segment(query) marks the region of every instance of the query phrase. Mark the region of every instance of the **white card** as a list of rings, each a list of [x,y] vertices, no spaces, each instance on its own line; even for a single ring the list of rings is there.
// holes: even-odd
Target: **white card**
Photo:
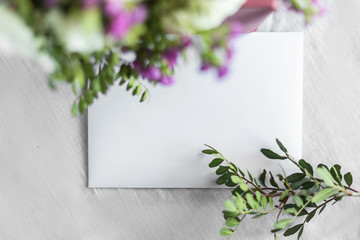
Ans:
[[[301,157],[302,131],[302,89],[303,67],[303,33],[253,33],[237,39],[234,43],[235,51],[228,76],[224,79],[219,80],[214,72],[199,72],[199,61],[194,52],[189,52],[187,63],[181,63],[176,70],[176,84],[169,87],[158,86],[150,88],[150,100],[139,104],[139,97],[134,97],[122,87],[116,86],[112,87],[106,96],[100,97],[88,111],[89,169],[89,188],[217,188],[215,170],[208,167],[211,158],[201,153],[207,143],[221,152],[230,160],[244,170],[248,169],[258,176],[264,167],[281,173],[280,163],[285,170],[291,172],[295,169],[289,162],[268,160],[258,151],[264,147],[276,150],[275,138],[279,138],[295,157]]]

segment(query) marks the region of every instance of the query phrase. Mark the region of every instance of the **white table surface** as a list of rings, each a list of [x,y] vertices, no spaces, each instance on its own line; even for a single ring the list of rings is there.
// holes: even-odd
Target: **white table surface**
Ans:
[[[221,213],[224,200],[231,197],[229,190],[217,189],[192,190],[182,189],[112,189],[96,190],[87,188],[87,115],[76,118],[71,117],[70,108],[74,97],[69,86],[60,85],[55,93],[47,89],[45,74],[34,64],[19,58],[10,58],[0,54],[0,239],[86,239],[90,240],[105,239],[147,240],[158,239],[222,239],[217,233],[224,224]],[[339,1],[327,1],[330,13],[305,30],[303,154],[305,159],[314,164],[322,162],[329,164],[339,163],[345,171],[352,171],[354,176],[354,186],[360,186],[359,176],[360,164],[360,20],[360,2],[355,0]],[[320,239],[335,240],[360,238],[360,199],[344,199],[343,201],[327,209],[320,215],[313,218],[312,223],[305,227],[303,239]],[[270,233],[275,215],[271,215],[256,221],[249,219],[243,223],[234,239],[273,239]],[[302,21],[294,14],[289,14],[282,8],[261,26],[260,31],[302,31]]]

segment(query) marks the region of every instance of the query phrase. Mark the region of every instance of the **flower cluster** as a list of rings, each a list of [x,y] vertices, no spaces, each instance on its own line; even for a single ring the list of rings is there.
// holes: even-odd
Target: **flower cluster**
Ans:
[[[172,85],[175,81],[174,76],[175,69],[178,59],[185,55],[186,50],[190,47],[196,49],[200,57],[200,70],[205,71],[211,69],[216,71],[219,78],[226,76],[233,51],[231,43],[232,39],[243,32],[242,22],[227,22],[228,17],[236,13],[247,0],[216,0],[198,1],[188,0],[178,1],[158,0],[154,1],[136,0],[30,0],[26,1],[18,0],[6,0],[0,7],[0,51],[10,52],[14,51],[26,56],[39,63],[49,74],[49,86],[55,88],[56,82],[60,81],[70,83],[77,98],[73,106],[73,115],[84,112],[99,94],[106,94],[107,90],[118,81],[120,85],[126,84],[126,89],[134,95],[141,95],[140,101],[144,101],[148,94],[146,84]],[[304,12],[307,20],[314,15],[322,11],[316,0],[285,0],[291,9]]]
[[[234,35],[241,32],[241,27],[222,22],[227,17],[235,13],[246,0],[232,0],[225,3],[219,0],[199,1],[172,1],[162,0],[152,1],[130,0],[44,0],[40,1],[30,0],[26,4],[20,0],[16,0],[0,5],[0,12],[4,13],[0,20],[14,19],[7,28],[5,36],[11,36],[3,41],[0,35],[0,40],[14,45],[12,49],[22,49],[28,52],[27,56],[35,60],[50,73],[49,84],[54,88],[57,81],[64,81],[72,84],[74,92],[77,98],[73,107],[73,113],[82,112],[97,98],[99,93],[106,94],[107,90],[117,81],[122,85],[127,84],[126,90],[132,90],[134,96],[142,94],[141,101],[145,100],[147,95],[146,81],[155,84],[170,85],[174,83],[174,69],[180,56],[191,46],[199,46],[202,65],[202,71],[211,67],[216,68],[220,77],[225,76],[231,53],[229,42]],[[19,42],[17,34],[23,30],[28,32],[27,42]]]

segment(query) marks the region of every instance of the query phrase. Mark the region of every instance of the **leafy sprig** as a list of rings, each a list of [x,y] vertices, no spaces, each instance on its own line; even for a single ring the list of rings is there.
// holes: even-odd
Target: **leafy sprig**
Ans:
[[[262,154],[268,158],[274,160],[289,160],[297,166],[299,171],[288,176],[280,174],[274,175],[264,169],[258,178],[254,178],[248,170],[246,173],[233,163],[228,160],[217,150],[207,144],[208,149],[201,151],[205,154],[215,157],[210,163],[208,167],[217,168],[215,173],[219,176],[216,183],[220,185],[224,184],[229,187],[233,187],[232,193],[233,199],[225,201],[225,209],[223,212],[226,227],[220,230],[221,236],[228,236],[232,237],[239,226],[246,216],[250,215],[254,218],[259,218],[270,213],[277,212],[274,225],[272,231],[276,240],[278,232],[285,230],[282,235],[288,236],[298,233],[298,239],[300,239],[306,223],[310,222],[317,212],[320,214],[330,202],[336,203],[344,197],[359,197],[360,193],[351,187],[352,183],[352,176],[350,171],[343,176],[341,172],[341,166],[337,164],[330,168],[323,164],[318,164],[315,173],[311,164],[302,159],[295,161],[286,148],[277,138],[276,140],[277,144],[282,152],[280,155],[269,149],[261,149]],[[300,224],[292,225],[300,217],[304,218]]]

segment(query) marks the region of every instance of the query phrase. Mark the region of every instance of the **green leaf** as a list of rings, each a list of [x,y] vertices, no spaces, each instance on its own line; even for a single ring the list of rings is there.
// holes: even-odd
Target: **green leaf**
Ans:
[[[126,81],[126,79],[124,77],[120,80],[119,85],[122,86]]]
[[[227,187],[234,187],[238,185],[238,184],[232,182],[230,178],[225,184]]]
[[[79,105],[79,109],[80,113],[84,113],[84,112],[87,108],[88,106],[86,102],[85,101],[84,97],[82,95],[80,98]]]
[[[261,193],[258,191],[255,192],[256,199],[259,203],[260,202],[262,194],[261,196]]]
[[[233,196],[233,197],[235,204],[236,208],[241,211],[246,207],[244,205],[245,201],[237,192],[237,196]]]
[[[278,221],[274,224],[274,228],[277,229],[282,229],[289,225],[292,221],[292,219],[283,219]]]
[[[72,112],[73,116],[76,116],[74,117],[78,116],[78,106],[76,101],[75,100],[72,106]]]
[[[342,176],[340,170],[341,170],[341,166],[337,164],[333,166],[330,170],[330,172],[332,176],[336,181],[338,184],[342,186]]]
[[[265,169],[263,169],[263,171],[260,176],[259,178],[260,182],[263,186],[266,186],[265,181],[266,177],[266,173],[267,173]]]
[[[273,176],[271,174],[270,180],[270,184],[275,187],[279,188],[279,187],[275,180]]]
[[[236,227],[234,226],[238,225],[239,222],[235,219],[233,218],[229,218],[231,219],[226,220],[225,225],[230,228],[232,227]]]
[[[263,195],[262,194],[260,202],[262,207],[264,210],[265,212],[267,208],[267,198]]]
[[[297,240],[298,239],[299,240],[302,235],[304,229],[304,225],[300,230],[298,234]]]
[[[80,85],[78,81],[74,80],[72,83],[72,89],[74,94],[77,95],[78,95],[78,91],[80,90]]]
[[[253,178],[249,171],[247,169],[247,172],[251,182],[253,181]]]
[[[239,184],[244,182],[241,178],[235,175],[232,175],[231,177],[231,181],[236,184]]]
[[[133,89],[132,95],[134,96],[137,95],[138,91],[138,89],[140,85],[139,85],[137,86]]]
[[[260,213],[258,214],[257,214],[253,217],[252,218],[254,219],[259,218],[263,216],[267,215],[267,213]]]
[[[316,171],[317,173],[320,177],[325,183],[327,186],[331,187],[335,185],[334,183],[336,182],[327,168],[323,166],[319,167],[318,167]]]
[[[101,85],[99,77],[95,77],[95,78],[91,80],[90,84],[90,88],[96,93],[100,92],[101,90]]]
[[[268,199],[270,207],[271,207],[272,210],[273,208],[273,201],[272,197],[269,197]]]
[[[286,197],[290,190],[288,189],[286,190],[281,194],[280,199],[281,200],[282,200]]]
[[[224,206],[225,204],[225,208],[230,211],[233,212],[237,211],[236,210],[236,208],[233,202],[229,200],[226,200]]]
[[[106,94],[108,87],[105,80],[104,80],[100,78],[100,89],[103,94]]]
[[[298,212],[296,209],[297,208],[287,208],[284,212],[285,214],[289,214],[294,215]]]
[[[93,95],[91,90],[88,90],[85,95],[85,99],[86,101],[89,105],[93,103],[94,99],[93,100]]]
[[[224,160],[220,158],[216,158],[214,159],[210,162],[209,167],[212,168],[219,166]]]
[[[129,80],[129,81],[126,88],[127,91],[134,87],[135,83],[135,78],[131,77]]]
[[[246,196],[247,202],[250,206],[253,210],[254,209],[256,208],[255,204],[255,200],[252,195],[253,194],[247,193]]]
[[[289,183],[292,183],[297,182],[301,180],[305,177],[305,174],[301,173],[294,173],[290,175],[286,178]]]
[[[320,215],[325,208],[326,206],[326,205],[325,203],[321,209],[320,208],[319,215]]]
[[[221,175],[225,173],[230,168],[227,166],[219,166],[219,167],[216,171],[216,175]]]
[[[242,194],[245,192],[239,187],[241,186],[237,186],[231,191],[232,193],[232,195],[238,194]]]
[[[204,149],[206,150],[202,150],[202,153],[207,154],[216,154],[217,152],[213,150],[209,149]]]
[[[338,192],[338,190],[331,188],[326,188],[321,191],[315,194],[315,196],[310,200],[314,203],[320,202],[332,196]]]
[[[232,174],[228,172],[224,174],[219,177],[216,182],[218,185],[224,184],[231,176]]]
[[[233,234],[233,230],[232,230],[228,228],[222,228],[220,231],[220,235],[223,236],[227,236]]]
[[[302,209],[302,210],[298,215],[298,217],[303,216],[308,214],[309,213],[305,210],[307,209]],[[300,210],[299,208],[298,211]]]
[[[221,212],[223,212],[223,216],[226,221],[228,218],[234,218],[238,215],[237,212],[233,212],[225,210],[223,211]]]
[[[315,182],[305,182],[301,185],[303,189],[308,189],[312,188],[315,184]]]
[[[313,169],[311,165],[303,159],[300,159],[299,161],[299,165],[305,169],[306,169],[309,174],[312,175],[313,175],[314,171],[313,173]]]
[[[311,180],[307,178],[304,178],[301,180],[290,184],[290,187],[294,190],[295,190],[299,189],[302,185],[303,183],[311,181]]]
[[[143,93],[141,97],[140,102],[144,102],[146,100],[148,96],[148,90],[146,89]]]
[[[296,204],[298,207],[302,207],[304,203],[303,202],[301,198],[300,197],[300,196],[295,195],[294,198],[294,200]]]
[[[242,177],[243,176],[244,178],[245,174],[242,172],[244,171],[241,171],[240,167],[238,170]]]
[[[236,168],[235,164],[231,163],[229,163],[229,167],[232,171],[236,173],[237,171],[237,166]]]
[[[274,152],[269,149],[264,149],[264,148],[260,150],[267,158],[272,159],[278,159],[282,160],[288,158],[285,156],[281,156]]]
[[[249,188],[246,183],[240,183],[240,189],[245,192],[245,190],[246,192]]]
[[[294,234],[304,225],[300,224],[297,224],[299,225],[296,225],[286,230],[283,235],[285,236],[289,236]]]
[[[308,222],[313,218],[316,213],[316,209],[311,212],[309,214],[306,218],[306,222]]]
[[[281,150],[285,153],[287,153],[287,150],[279,139],[276,139],[276,142]]]
[[[352,185],[353,179],[352,174],[349,172],[345,174],[344,177],[346,184],[350,187]]]

